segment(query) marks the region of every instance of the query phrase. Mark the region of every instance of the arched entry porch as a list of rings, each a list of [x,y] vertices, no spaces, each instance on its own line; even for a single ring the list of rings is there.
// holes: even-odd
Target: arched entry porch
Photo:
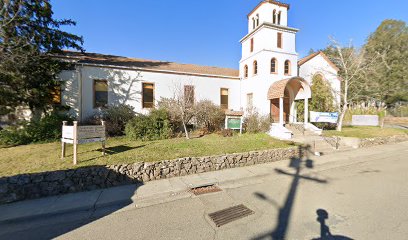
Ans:
[[[295,108],[294,101],[302,99],[305,101],[305,110],[304,115],[305,123],[309,122],[308,121],[308,99],[311,98],[311,90],[309,85],[303,78],[299,77],[295,77],[287,79],[281,80],[274,83],[270,86],[268,93],[268,100],[270,100],[270,115],[273,122],[283,125],[286,123],[290,123],[294,122],[296,118],[295,113]]]

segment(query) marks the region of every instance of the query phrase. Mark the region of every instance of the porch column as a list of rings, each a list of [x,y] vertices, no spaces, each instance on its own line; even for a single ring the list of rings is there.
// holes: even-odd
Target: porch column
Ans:
[[[280,99],[279,97],[279,121],[280,125],[283,125],[284,123],[284,100],[282,96]]]
[[[304,101],[304,122],[305,124],[308,123],[309,112],[308,109],[308,98],[305,98]]]

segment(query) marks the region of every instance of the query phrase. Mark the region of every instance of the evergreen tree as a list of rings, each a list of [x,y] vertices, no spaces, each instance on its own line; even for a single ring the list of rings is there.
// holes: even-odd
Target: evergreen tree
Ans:
[[[14,111],[17,106],[28,106],[33,113],[39,113],[45,111],[51,105],[54,92],[60,87],[60,83],[56,79],[57,75],[66,65],[53,58],[54,54],[60,54],[63,48],[68,48],[82,50],[81,46],[83,42],[83,38],[61,30],[60,26],[75,25],[75,22],[69,19],[57,20],[53,18],[53,14],[52,7],[49,0],[2,0],[0,8],[0,114],[5,114]]]
[[[324,112],[332,112],[336,111],[334,100],[334,96],[330,86],[323,78],[320,74],[316,74],[312,79],[312,83],[311,87],[312,97],[309,103],[309,111]],[[304,119],[304,100],[300,100],[296,102],[297,116],[297,120],[303,123]]]
[[[334,97],[331,88],[328,84],[323,78],[320,74],[316,74],[312,79],[311,92],[312,90],[312,98],[310,101],[310,111],[325,112],[330,112],[335,111],[334,102]]]
[[[370,35],[364,47],[366,51],[366,58],[371,59],[377,57],[376,70],[370,73],[367,77],[366,91],[367,95],[371,96],[377,100],[384,102],[389,105],[391,105],[398,101],[408,101],[408,27],[404,21],[390,20],[384,20],[374,33]]]

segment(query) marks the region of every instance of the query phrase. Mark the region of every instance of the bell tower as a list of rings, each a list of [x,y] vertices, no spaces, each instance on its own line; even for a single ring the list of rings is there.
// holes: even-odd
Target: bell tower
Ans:
[[[288,26],[288,13],[290,5],[282,2],[271,0],[263,0],[247,15],[248,23],[248,33],[240,41],[242,45],[242,57],[240,61],[240,74],[243,97],[241,100],[244,109],[251,105],[261,107],[260,111],[266,113],[270,112],[269,107],[264,104],[266,97],[265,89],[269,89],[272,84],[277,81],[297,76],[298,72],[297,63],[298,59],[298,55],[296,51],[296,34],[299,30]],[[245,104],[247,95],[251,96],[253,102],[249,104]]]

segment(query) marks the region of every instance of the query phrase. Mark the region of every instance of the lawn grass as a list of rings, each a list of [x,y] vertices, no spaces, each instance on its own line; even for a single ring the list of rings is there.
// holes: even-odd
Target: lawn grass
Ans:
[[[337,136],[346,137],[365,138],[384,137],[398,135],[408,134],[408,130],[401,129],[395,128],[382,128],[378,127],[360,126],[345,126],[347,127],[343,127],[342,133],[335,130],[324,131],[323,134],[326,136]]]
[[[169,160],[184,157],[191,157],[215,155],[229,153],[234,153],[275,148],[282,148],[294,145],[290,142],[280,141],[272,138],[266,134],[243,134],[242,136],[224,137],[214,134],[188,140],[181,138],[146,142],[138,141],[131,141],[124,137],[107,139],[107,151],[108,155],[104,157],[101,156],[101,143],[79,145],[78,165],[72,166],[72,145],[68,145],[66,152],[67,156],[64,161],[60,159],[61,151],[61,143],[59,142],[0,148],[0,176],[10,176],[25,173],[31,173],[75,168],[96,165],[109,165],[125,163],[132,163],[140,161],[150,161]]]

